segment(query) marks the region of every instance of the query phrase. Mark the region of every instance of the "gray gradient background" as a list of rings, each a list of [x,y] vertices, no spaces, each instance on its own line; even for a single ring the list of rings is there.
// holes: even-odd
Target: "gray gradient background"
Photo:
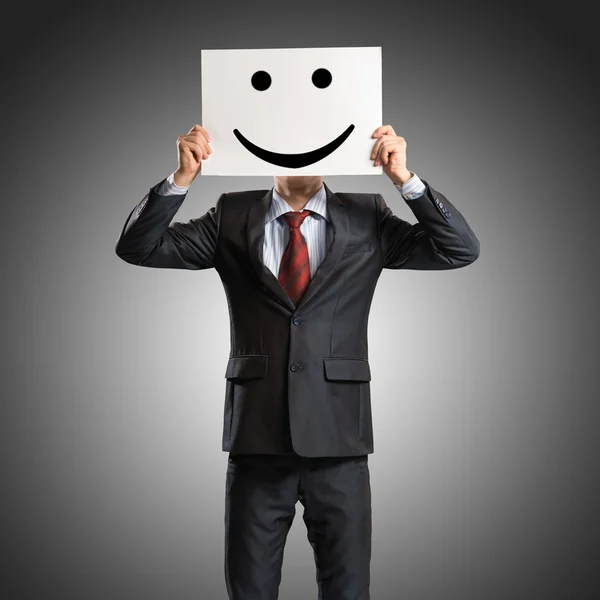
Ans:
[[[372,2],[359,5],[256,3],[246,6],[164,3],[163,7],[122,2],[94,7],[53,4],[12,17],[3,40],[5,62],[2,250],[3,286],[2,436],[3,600],[181,600],[226,598],[223,570],[225,454],[220,450],[229,325],[225,295],[217,272],[146,269],[125,264],[114,254],[114,245],[128,214],[150,188],[176,168],[176,138],[200,120],[200,48],[383,46],[383,116],[408,143],[408,166],[448,197],[465,216],[481,242],[480,260],[465,269],[445,272],[383,271],[371,310],[369,334],[376,453],[370,456],[373,508],[372,599],[416,600],[585,600],[598,597],[599,525],[597,281],[598,258],[598,68],[591,14],[572,2],[558,8],[498,4],[493,7]],[[316,598],[315,569],[299,505],[286,547],[280,596],[284,600]],[[223,191],[271,187],[273,178],[198,178],[175,219],[181,222],[205,213]],[[381,193],[396,214],[414,223],[416,219],[386,176],[326,177],[332,190]]]

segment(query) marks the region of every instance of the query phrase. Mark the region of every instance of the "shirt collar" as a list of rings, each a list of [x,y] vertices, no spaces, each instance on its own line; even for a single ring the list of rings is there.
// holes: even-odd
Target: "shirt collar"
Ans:
[[[286,213],[294,210],[277,191],[273,185],[272,192],[272,201],[265,218],[265,224],[266,224]],[[328,220],[326,205],[326,192],[323,184],[318,191],[314,194],[305,206],[304,209],[313,211]]]

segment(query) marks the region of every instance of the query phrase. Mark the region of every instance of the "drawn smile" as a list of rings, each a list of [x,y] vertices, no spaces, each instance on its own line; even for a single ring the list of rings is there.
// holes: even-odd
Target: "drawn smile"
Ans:
[[[292,168],[300,168],[318,162],[332,153],[346,140],[355,128],[352,123],[343,133],[334,140],[322,147],[308,152],[295,154],[288,154],[278,153],[266,150],[257,146],[251,142],[240,133],[238,129],[233,130],[234,135],[247,150],[260,159],[277,166]]]

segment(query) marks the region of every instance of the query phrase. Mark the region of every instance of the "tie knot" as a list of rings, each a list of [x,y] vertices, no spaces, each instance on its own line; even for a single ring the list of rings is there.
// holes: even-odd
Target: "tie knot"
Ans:
[[[301,212],[296,211],[294,212],[289,212],[282,215],[285,220],[291,228],[299,228],[304,220],[312,211],[305,209]]]

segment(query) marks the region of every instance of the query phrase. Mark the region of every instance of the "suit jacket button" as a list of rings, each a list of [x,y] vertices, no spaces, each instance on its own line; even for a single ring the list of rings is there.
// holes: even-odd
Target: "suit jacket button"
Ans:
[[[297,326],[301,324],[302,321],[301,318],[297,317],[294,317],[292,323]]]
[[[299,369],[299,365],[296,363],[292,363],[290,366],[290,370],[294,372],[295,372]]]

